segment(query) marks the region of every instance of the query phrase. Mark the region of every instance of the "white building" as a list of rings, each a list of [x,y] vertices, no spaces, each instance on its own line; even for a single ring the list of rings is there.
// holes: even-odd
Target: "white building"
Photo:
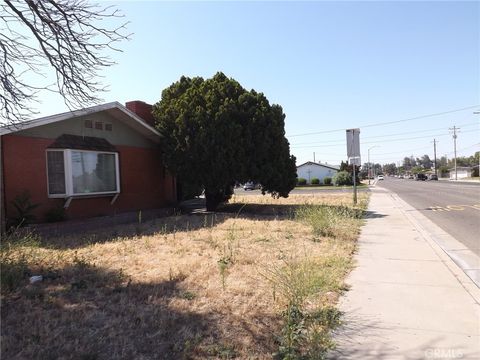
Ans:
[[[472,177],[472,173],[473,171],[471,167],[457,167],[457,179],[463,179]],[[454,169],[450,169],[450,178],[451,180],[455,180],[455,171]]]
[[[306,179],[308,185],[311,183],[311,179],[317,178],[320,180],[320,184],[323,184],[323,179],[326,177],[334,178],[333,177],[339,170],[339,168],[331,165],[312,162],[309,161],[301,165],[297,166],[297,174],[298,178],[302,178]]]

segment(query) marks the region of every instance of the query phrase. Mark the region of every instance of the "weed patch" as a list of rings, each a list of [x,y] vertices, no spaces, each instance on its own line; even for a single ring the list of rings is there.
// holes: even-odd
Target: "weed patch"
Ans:
[[[333,205],[320,204],[322,205],[305,205],[298,208],[295,214],[297,219],[311,226],[315,235],[327,237],[348,239],[355,238],[358,233],[358,226],[355,221],[363,218],[365,209],[358,207],[351,207],[343,205],[331,206]]]
[[[32,275],[33,268],[39,261],[38,249],[39,241],[35,235],[18,229],[18,230],[8,235],[0,244],[0,282],[2,292],[11,292],[28,281],[28,277]]]

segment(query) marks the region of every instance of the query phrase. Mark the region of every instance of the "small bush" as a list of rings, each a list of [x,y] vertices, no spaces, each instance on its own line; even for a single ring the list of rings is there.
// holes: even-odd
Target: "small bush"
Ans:
[[[17,227],[24,226],[30,223],[35,220],[35,216],[31,213],[40,205],[32,203],[30,193],[26,190],[19,194],[13,199],[12,204],[17,212],[17,216],[11,219],[8,225],[12,227]]]
[[[323,180],[324,185],[331,185],[332,183],[332,178],[330,177],[325,177]]]
[[[352,185],[353,183],[352,178],[349,172],[345,171],[339,171],[333,178],[333,182],[335,186]]]
[[[312,178],[311,180],[311,184],[314,185],[318,185],[320,184],[320,180],[317,178]]]
[[[297,185],[306,185],[306,179],[302,178],[298,178],[297,181]]]

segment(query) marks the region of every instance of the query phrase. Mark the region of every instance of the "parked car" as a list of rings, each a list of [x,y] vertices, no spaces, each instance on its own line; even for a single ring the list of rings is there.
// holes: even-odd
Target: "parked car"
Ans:
[[[244,191],[249,190],[261,189],[262,187],[260,183],[256,183],[251,181],[247,181],[243,186]]]
[[[419,181],[423,181],[427,180],[427,175],[422,173],[418,173],[417,175],[416,173],[415,180]]]
[[[404,179],[404,175],[399,175],[399,179]]]
[[[414,179],[414,175],[412,174],[411,173],[408,177],[408,179]]]
[[[438,182],[438,176],[435,174],[431,174],[428,179],[429,180],[437,180]]]
[[[380,180],[384,180],[384,175],[378,175],[377,179]]]
[[[243,188],[245,191],[250,190],[254,190],[255,188],[255,183],[253,182],[246,182],[243,186]]]

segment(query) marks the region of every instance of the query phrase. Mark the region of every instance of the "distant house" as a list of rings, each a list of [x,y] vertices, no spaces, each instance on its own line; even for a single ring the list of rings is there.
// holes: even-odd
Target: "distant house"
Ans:
[[[473,169],[474,168],[468,167],[457,167],[457,179],[461,179],[468,178],[472,177]],[[455,169],[453,168],[451,169],[449,169],[450,178],[451,180],[455,180]]]
[[[311,179],[318,178],[322,185],[324,177],[328,177],[332,178],[339,170],[339,168],[331,165],[313,162],[309,161],[296,167],[297,168],[297,174],[298,178],[302,178],[306,179],[308,185],[311,183]]]
[[[140,101],[132,101],[124,106],[117,102],[108,103],[76,111],[49,116],[21,123],[14,126],[0,128],[0,140],[1,152],[0,159],[1,171],[0,176],[2,195],[1,214],[4,220],[17,216],[13,201],[20,195],[28,193],[32,204],[39,204],[33,211],[36,222],[44,222],[48,213],[55,209],[64,207],[67,218],[71,219],[113,214],[144,209],[155,209],[168,206],[176,201],[176,186],[174,177],[168,174],[162,163],[160,150],[158,145],[160,136],[153,126],[154,122],[150,105]]]

